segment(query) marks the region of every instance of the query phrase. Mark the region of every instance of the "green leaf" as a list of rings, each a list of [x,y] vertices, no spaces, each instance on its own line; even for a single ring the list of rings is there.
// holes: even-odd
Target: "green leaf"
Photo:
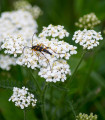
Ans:
[[[1,110],[3,117],[4,115],[5,120],[23,120],[24,119],[24,115],[23,110],[22,110],[14,105],[14,103],[8,101],[9,97],[10,99],[11,93],[12,92],[5,90],[0,90],[0,112]],[[33,110],[27,110],[26,116],[27,120],[37,120],[34,114]]]
[[[105,88],[105,79],[99,74],[94,71],[93,71],[90,76],[92,77],[90,78],[94,78],[91,80],[93,80],[104,88]]]

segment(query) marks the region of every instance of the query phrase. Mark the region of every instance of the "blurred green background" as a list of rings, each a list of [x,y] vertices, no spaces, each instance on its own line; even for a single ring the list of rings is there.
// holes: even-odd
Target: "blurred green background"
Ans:
[[[92,51],[89,51],[85,56],[80,67],[79,68],[73,81],[69,83],[68,88],[65,88],[65,83],[58,83],[54,84],[52,83],[47,90],[46,99],[46,110],[48,117],[48,119],[55,120],[75,120],[75,115],[78,115],[80,112],[89,114],[92,112],[98,115],[98,120],[105,120],[105,43],[105,39],[103,39],[103,40],[97,48]],[[76,45],[72,40],[73,33],[77,30],[79,29],[74,26],[74,24],[82,15],[94,12],[101,22],[101,24],[94,29],[102,32],[105,27],[105,0],[26,0],[28,1],[33,5],[37,5],[42,9],[43,13],[43,15],[39,17],[37,21],[38,23],[39,29],[39,33],[42,29],[42,26],[47,26],[50,24],[56,25],[61,24],[59,25],[64,25],[67,30],[70,34],[69,38],[66,39],[67,42],[71,44]],[[4,71],[0,69],[0,120],[23,120],[23,111],[16,107],[15,107],[13,103],[9,102],[8,101],[8,100],[12,93],[12,86],[16,86],[20,87],[24,85],[26,86],[35,93],[36,88],[33,84],[34,82],[31,78],[27,73],[27,68],[16,66],[17,67],[12,67],[12,69],[8,72]],[[28,110],[27,113],[27,120],[42,120],[42,116],[40,108],[40,100],[37,94],[36,96],[39,101],[36,108],[32,110]],[[16,0],[0,0],[0,13],[13,10],[13,2]],[[77,45],[78,47],[78,54],[71,57],[69,61],[67,62],[71,65],[71,69],[72,73],[81,57],[82,51],[83,51],[81,47]],[[44,79],[40,78],[37,74],[38,73],[33,71],[36,78],[43,87],[43,85]]]

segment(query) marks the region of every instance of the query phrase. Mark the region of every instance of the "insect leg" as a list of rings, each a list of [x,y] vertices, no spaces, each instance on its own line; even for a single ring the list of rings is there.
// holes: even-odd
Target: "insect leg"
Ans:
[[[22,51],[23,55],[24,53],[24,49],[26,48],[30,48],[32,47],[25,46]]]
[[[39,54],[37,52],[36,54],[38,57],[38,62],[39,60]]]
[[[50,68],[51,71],[51,66],[48,59],[47,58],[44,54],[43,52],[40,52],[46,59],[49,64]]]
[[[39,54],[35,51],[32,49],[32,57],[33,55],[33,50],[38,57],[38,62],[39,60]]]

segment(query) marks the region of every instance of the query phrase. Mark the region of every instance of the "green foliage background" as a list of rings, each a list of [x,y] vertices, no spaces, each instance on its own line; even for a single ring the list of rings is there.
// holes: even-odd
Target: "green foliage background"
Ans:
[[[89,114],[92,112],[98,115],[98,120],[105,120],[105,37],[104,39],[97,48],[92,51],[89,51],[84,57],[84,59],[77,72],[73,81],[68,83],[68,87],[65,87],[66,82],[70,80],[69,79],[64,83],[51,83],[47,90],[46,99],[46,110],[48,117],[48,119],[55,120],[75,120],[75,115],[78,115],[80,112]],[[71,39],[75,30],[79,30],[74,25],[74,24],[78,19],[80,17],[84,15],[89,13],[94,12],[99,19],[101,20],[101,24],[95,28],[96,31],[100,31],[102,32],[105,26],[105,0],[27,0],[33,5],[37,5],[42,9],[43,13],[43,15],[39,17],[37,21],[39,26],[39,33],[42,29],[42,26],[47,26],[50,24],[59,25],[57,24],[64,25],[70,34],[69,38],[65,39],[67,42],[76,45]],[[40,108],[41,104],[40,103],[40,98],[38,98],[38,93],[31,74],[30,74],[28,69],[23,67],[17,66],[16,67],[12,67],[12,69],[8,72],[4,71],[0,69],[0,120],[23,120],[23,111],[16,107],[15,107],[13,103],[9,102],[8,101],[8,100],[12,93],[12,87],[15,86],[20,87],[24,85],[28,87],[36,96],[39,102],[38,101],[37,106],[35,109],[27,111],[27,120],[42,120],[42,116]],[[78,54],[71,57],[69,61],[68,60],[69,65],[70,63],[72,74],[81,57],[83,51],[82,47],[78,46]],[[0,0],[0,12],[9,11],[13,10],[13,4],[14,0]],[[35,79],[37,79],[40,85],[43,89],[43,83],[45,80],[41,78],[37,75],[37,71],[32,71],[34,75]]]

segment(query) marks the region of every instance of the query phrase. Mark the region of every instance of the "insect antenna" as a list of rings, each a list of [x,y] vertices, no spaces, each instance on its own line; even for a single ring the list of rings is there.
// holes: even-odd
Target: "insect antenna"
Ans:
[[[50,48],[54,53],[59,54],[66,54],[64,53],[58,53],[54,51],[54,50]]]
[[[24,53],[24,49],[27,48],[32,48],[33,46],[33,41],[34,35],[37,33],[35,32],[32,37],[32,47],[26,46],[23,48],[23,52],[21,53]]]
[[[37,33],[35,32],[32,37],[32,48],[33,46],[33,41],[34,35]]]
[[[45,50],[47,47],[47,49],[51,49],[54,53],[59,54],[66,54],[64,53],[58,53],[56,52],[52,49],[50,48],[52,47],[48,47],[42,43],[40,44],[44,46],[45,46]]]

